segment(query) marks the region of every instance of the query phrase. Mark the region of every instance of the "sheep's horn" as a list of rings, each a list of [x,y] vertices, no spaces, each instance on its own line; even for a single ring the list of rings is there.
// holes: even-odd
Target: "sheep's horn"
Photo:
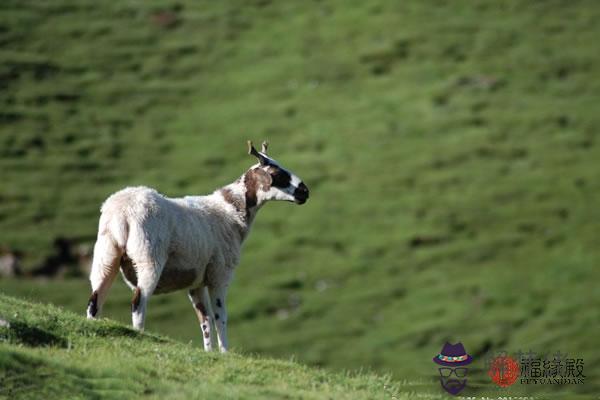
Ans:
[[[263,165],[265,164],[265,159],[254,147],[252,143],[252,141],[248,140],[248,154],[255,156],[258,159],[262,166]]]
[[[248,154],[251,155],[258,156],[258,153],[254,147],[251,140],[249,140],[247,141],[248,149]]]
[[[269,145],[268,141],[263,141],[262,144],[261,148],[261,152],[264,154],[267,154],[268,145]]]

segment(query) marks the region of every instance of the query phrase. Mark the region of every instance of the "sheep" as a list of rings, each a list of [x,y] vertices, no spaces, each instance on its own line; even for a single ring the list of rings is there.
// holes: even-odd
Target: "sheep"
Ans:
[[[260,208],[269,200],[280,200],[304,204],[309,196],[309,190],[302,180],[267,155],[267,142],[263,143],[260,153],[248,140],[248,153],[256,157],[259,162],[252,166],[236,181],[204,196],[188,196],[181,198],[169,198],[148,187],[128,187],[111,195],[102,206],[90,277],[92,292],[87,308],[87,319],[94,319],[99,316],[111,285],[120,269],[125,282],[133,290],[132,309],[132,322],[134,329],[143,331],[148,299],[151,295],[186,289],[200,323],[203,336],[204,350],[212,350],[212,324],[216,327],[219,350],[224,353],[228,350],[226,296],[235,268],[239,262],[241,247]]]

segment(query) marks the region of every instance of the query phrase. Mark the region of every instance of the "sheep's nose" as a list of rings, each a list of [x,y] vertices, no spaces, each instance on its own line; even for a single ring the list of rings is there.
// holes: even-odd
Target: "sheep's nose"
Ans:
[[[301,182],[295,190],[294,193],[294,197],[297,203],[300,204],[304,204],[308,198],[309,196],[309,190],[307,186],[302,182]]]

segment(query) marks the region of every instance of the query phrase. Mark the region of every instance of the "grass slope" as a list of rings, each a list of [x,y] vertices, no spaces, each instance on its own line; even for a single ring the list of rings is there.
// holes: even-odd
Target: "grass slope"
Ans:
[[[284,357],[337,369],[365,367],[413,380],[431,373],[431,358],[446,340],[462,341],[479,361],[489,350],[565,352],[584,359],[588,376],[600,377],[600,290],[598,286],[600,177],[598,136],[600,92],[597,43],[600,5],[594,1],[420,2],[195,2],[92,3],[61,0],[52,2],[4,1],[0,5],[1,108],[0,141],[0,242],[24,249],[30,265],[50,253],[52,240],[59,235],[93,240],[101,200],[124,185],[146,184],[172,196],[207,192],[236,178],[251,162],[244,153],[244,140],[270,138],[272,154],[304,178],[313,191],[308,205],[269,204],[262,210],[250,236],[231,293],[231,343],[241,351]],[[152,299],[149,327],[183,340],[198,339],[195,318],[183,293]],[[89,293],[85,281],[46,283],[1,281],[2,290],[60,304],[81,314]],[[105,314],[127,322],[128,295],[118,283]],[[600,392],[596,378],[581,386],[523,389],[569,395]]]
[[[160,398],[186,399],[195,398],[221,398],[350,399],[361,398],[386,399],[394,395],[398,398],[408,398],[418,387],[392,383],[389,379],[370,374],[334,374],[304,366],[292,361],[284,361],[228,354],[206,353],[198,348],[183,344],[162,336],[146,333],[142,334],[109,320],[90,321],[54,306],[30,303],[0,294],[0,316],[11,325],[0,327],[0,378],[2,382],[0,397],[18,399]],[[422,398],[442,398],[433,393]]]

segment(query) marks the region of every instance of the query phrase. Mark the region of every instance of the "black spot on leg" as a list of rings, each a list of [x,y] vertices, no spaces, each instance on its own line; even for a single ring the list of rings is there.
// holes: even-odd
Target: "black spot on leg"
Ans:
[[[134,290],[134,295],[132,299],[132,312],[136,312],[139,306],[139,305],[141,298],[141,291],[139,287],[136,287]]]
[[[218,320],[219,320],[220,317],[218,313],[215,314],[215,319]]]
[[[97,306],[97,301],[98,295],[97,291],[94,291],[89,299],[88,304],[88,308],[90,312],[91,316],[95,317],[98,311]]]
[[[204,316],[208,315],[207,314],[206,308],[204,307],[203,303],[199,302],[195,304],[196,309]]]
[[[219,306],[219,308],[222,307],[222,303],[220,299],[218,297],[216,300],[216,304],[218,308]]]

